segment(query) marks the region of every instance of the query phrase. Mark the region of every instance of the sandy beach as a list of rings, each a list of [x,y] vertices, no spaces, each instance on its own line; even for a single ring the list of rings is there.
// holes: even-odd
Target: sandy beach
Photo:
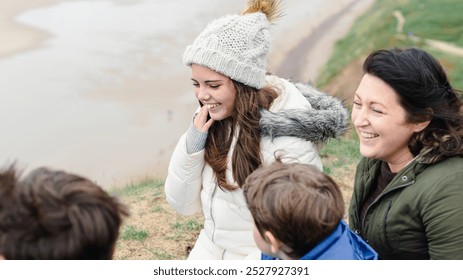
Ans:
[[[15,1],[2,1],[0,4],[0,26],[2,27],[0,30],[0,58],[33,48],[40,46],[40,44],[50,36],[46,31],[35,28],[31,26],[27,26],[20,24],[14,20],[15,16],[25,11],[57,3],[60,0],[17,0]]]
[[[186,129],[197,104],[192,95],[188,69],[181,64],[181,55],[186,45],[190,43],[209,21],[225,14],[240,12],[246,0],[221,3],[205,0],[195,6],[181,9],[169,2],[157,3],[142,0],[92,1],[49,0],[7,0],[0,3],[0,93],[0,117],[6,121],[0,125],[1,130],[10,132],[0,141],[0,160],[7,162],[15,161],[27,169],[43,165],[67,170],[87,176],[107,187],[123,185],[147,177],[164,178],[170,156],[178,138]],[[269,70],[283,77],[304,81],[315,81],[319,68],[329,57],[333,44],[346,33],[357,16],[366,11],[373,0],[312,1],[313,8],[302,8],[308,4],[303,0],[284,0],[285,16],[278,21],[274,29],[274,40],[268,66]],[[177,17],[168,15],[171,10],[184,14]],[[183,5],[191,5],[188,1],[182,0]],[[204,11],[203,6],[211,9]]]

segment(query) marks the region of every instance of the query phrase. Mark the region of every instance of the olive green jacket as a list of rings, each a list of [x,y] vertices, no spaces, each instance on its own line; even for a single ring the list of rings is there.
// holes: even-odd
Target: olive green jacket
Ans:
[[[414,161],[398,173],[384,190],[368,209],[364,221],[359,220],[361,206],[378,174],[381,164],[379,160],[363,158],[358,165],[354,185],[354,190],[349,209],[349,226],[369,243],[378,253],[381,259],[456,259],[463,260],[463,158],[451,158],[434,165],[424,165]]]

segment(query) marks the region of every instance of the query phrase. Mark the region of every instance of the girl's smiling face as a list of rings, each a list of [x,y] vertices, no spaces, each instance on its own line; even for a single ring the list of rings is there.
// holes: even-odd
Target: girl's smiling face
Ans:
[[[203,105],[207,107],[210,117],[215,120],[218,121],[228,118],[234,113],[235,109],[236,91],[233,82],[230,78],[208,68],[197,64],[192,64],[191,68],[192,70],[192,77],[191,79],[195,88],[195,96]]]
[[[360,142],[360,151],[363,156],[370,158],[376,158],[388,162],[390,166],[395,165],[400,166],[402,162],[406,163],[413,158],[413,156],[408,146],[411,136],[423,128],[419,125],[406,121],[406,112],[399,102],[398,96],[394,89],[380,79],[370,74],[365,74],[362,79],[355,94],[352,112],[352,122],[357,132]]]

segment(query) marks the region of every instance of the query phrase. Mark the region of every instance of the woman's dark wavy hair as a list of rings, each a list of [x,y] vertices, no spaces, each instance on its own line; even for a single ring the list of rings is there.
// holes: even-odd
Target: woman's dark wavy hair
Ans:
[[[237,140],[233,152],[231,161],[234,180],[237,182],[238,186],[242,186],[247,176],[261,165],[260,132],[260,109],[268,109],[273,101],[278,95],[276,91],[269,87],[265,87],[259,90],[236,81],[233,81],[236,92],[235,111],[232,116],[221,121],[216,121],[209,130],[209,136],[206,143],[205,154],[205,160],[213,169],[218,184],[222,189],[233,190],[237,187],[227,182],[226,173],[228,161],[228,155],[232,143],[233,135],[237,136]]]
[[[463,155],[463,147],[462,143],[463,133],[463,123],[461,93],[452,87],[442,66],[434,57],[422,50],[415,48],[378,50],[370,54],[365,61],[363,67],[364,72],[377,77],[385,82],[394,89],[398,96],[400,103],[405,110],[407,120],[412,123],[417,123],[425,121],[431,121],[423,131],[413,134],[409,143],[409,147],[414,156],[420,155],[419,162],[430,164],[436,163],[450,157]]]

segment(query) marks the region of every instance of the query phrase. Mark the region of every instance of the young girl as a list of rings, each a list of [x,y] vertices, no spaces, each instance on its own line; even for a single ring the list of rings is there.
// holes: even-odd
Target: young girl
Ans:
[[[284,161],[311,164],[322,170],[322,165],[315,143],[342,135],[348,127],[347,111],[338,99],[319,92],[309,85],[296,84],[266,73],[266,57],[270,48],[270,22],[279,16],[278,1],[262,1],[249,1],[247,9],[241,15],[228,15],[211,22],[206,28],[186,50],[183,57],[186,65],[191,66],[194,92],[202,107],[197,112],[189,129],[180,139],[172,155],[165,186],[167,201],[179,213],[190,215],[202,210],[204,215],[204,226],[188,259],[260,259],[260,253],[253,240],[253,222],[241,188],[247,176],[259,166],[269,164],[278,156]]]

